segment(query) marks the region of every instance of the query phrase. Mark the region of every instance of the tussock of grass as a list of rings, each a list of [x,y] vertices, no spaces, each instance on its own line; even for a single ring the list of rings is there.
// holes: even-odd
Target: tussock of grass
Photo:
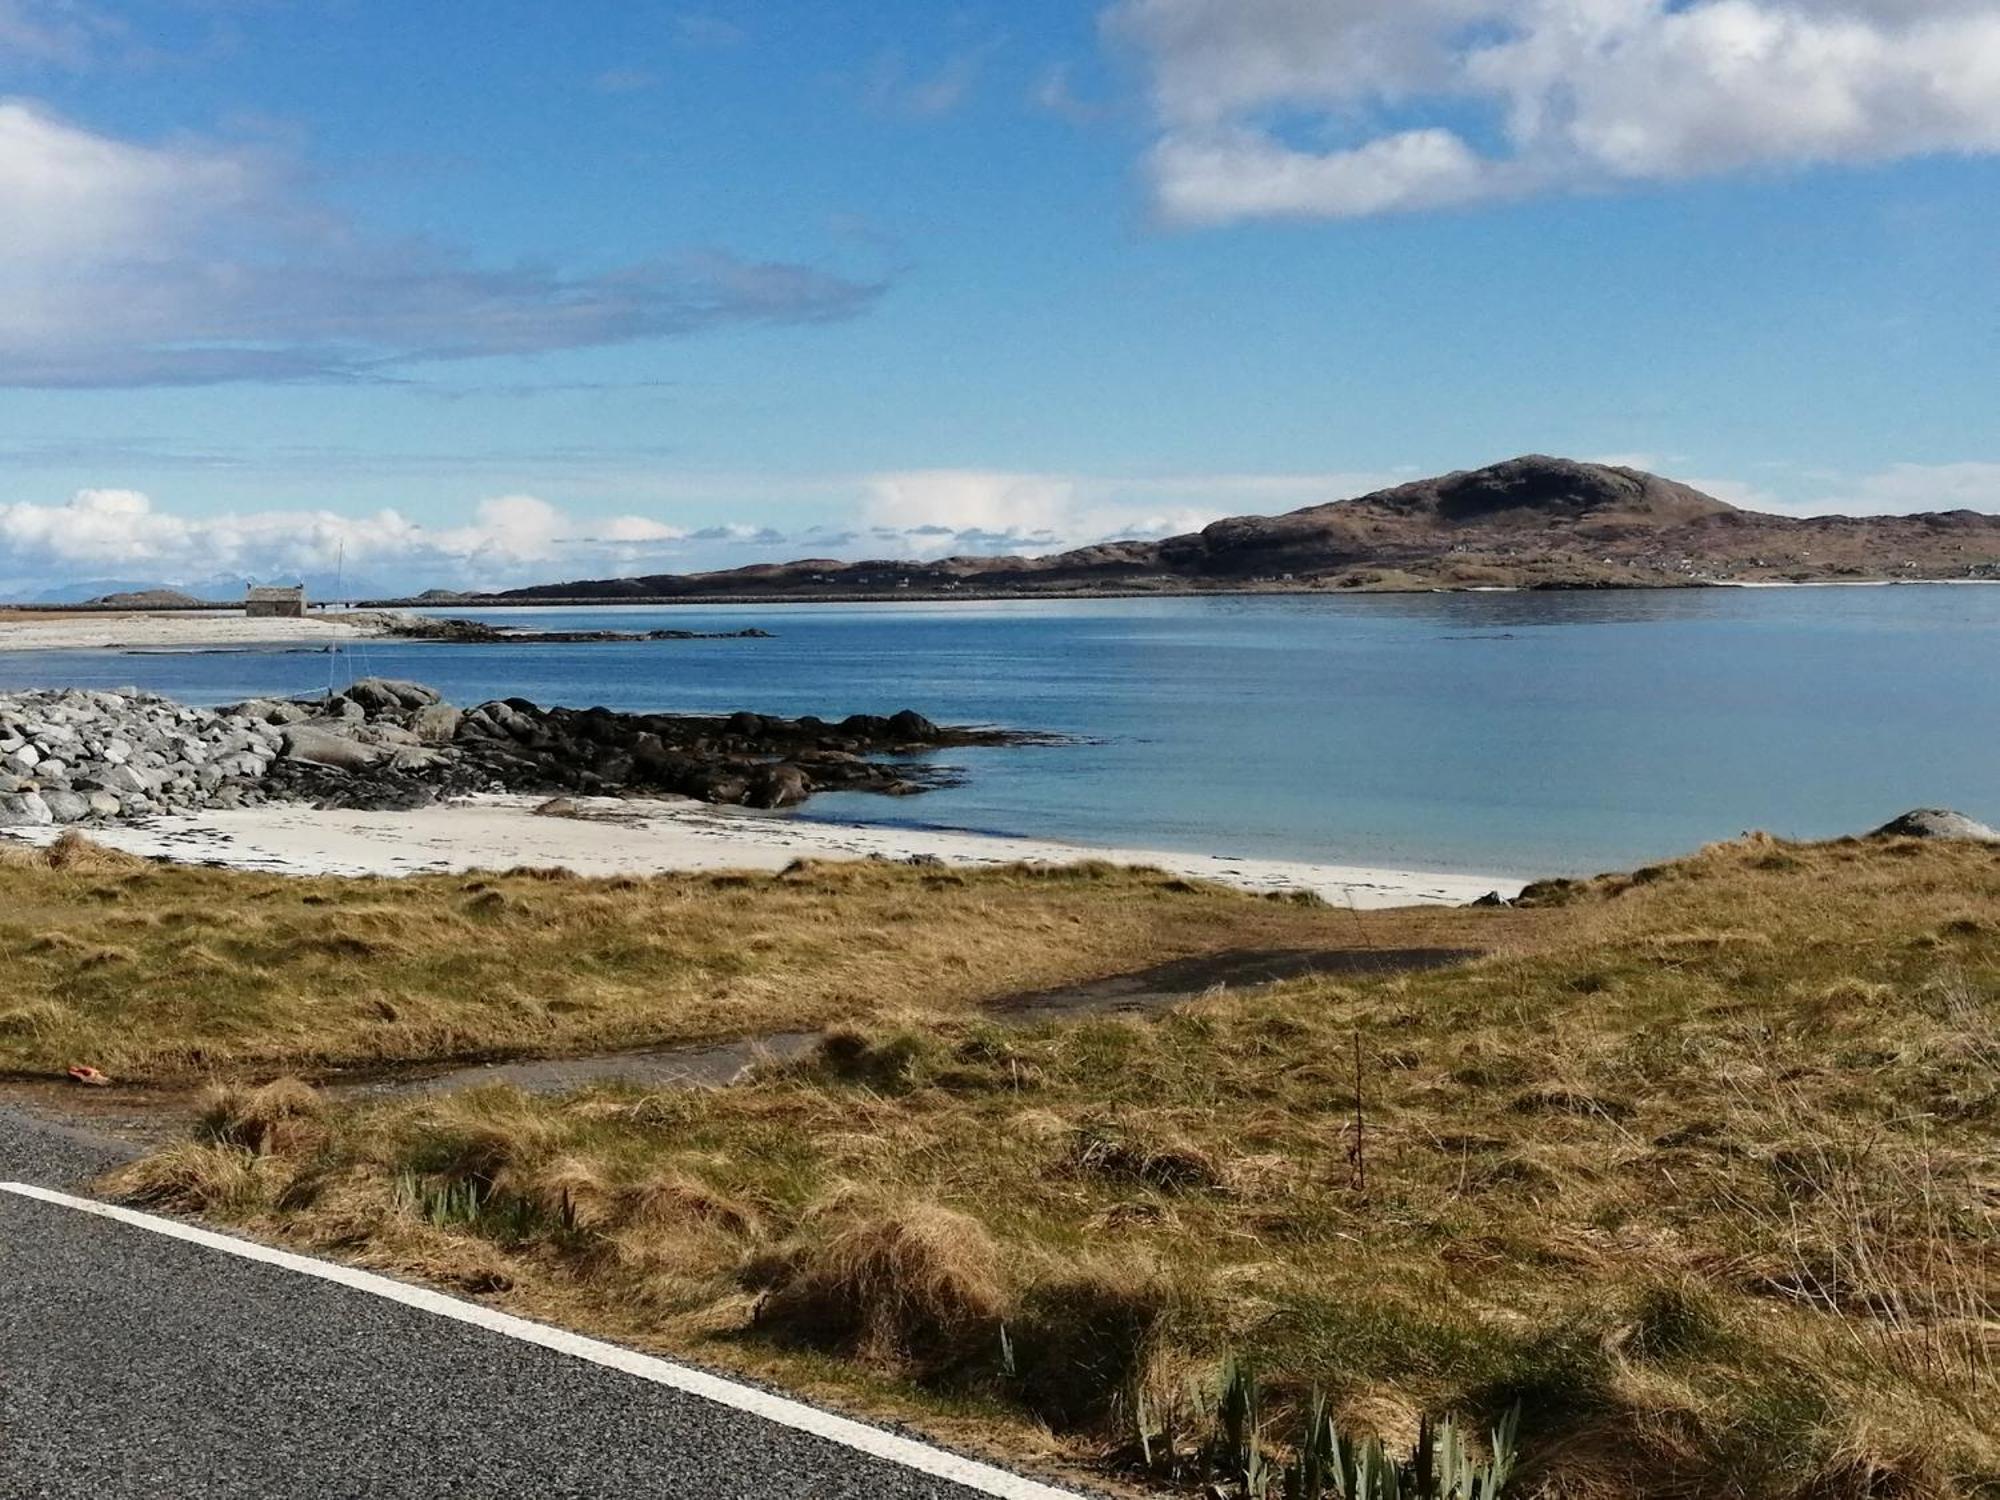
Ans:
[[[783,873],[585,880],[558,870],[386,879],[304,879],[147,864],[66,834],[46,850],[0,843],[0,957],[6,958],[10,990],[0,1011],[0,1072],[51,1073],[83,1060],[129,1082],[320,1072],[343,1067],[620,1050],[906,1016],[925,1024],[1005,995],[1099,977],[1218,949],[1465,943],[1468,916],[1475,946],[1528,929],[1533,914],[1422,911],[1354,918],[1107,865],[956,872],[944,883],[927,870],[867,862],[801,864]]]
[[[1092,1120],[1080,1125],[1073,1134],[1068,1164],[1077,1173],[1150,1187],[1169,1194],[1219,1190],[1223,1185],[1223,1173],[1212,1156],[1200,1147],[1170,1135],[1152,1136],[1112,1122]]]
[[[37,851],[29,852],[16,847],[9,850],[7,864],[29,868],[42,867],[52,870],[83,874],[123,873],[145,868],[146,862],[139,858],[98,844],[74,828],[63,830],[49,845]]]
[[[945,1431],[1132,1469],[1160,1451],[1193,1452],[1215,1421],[1217,1375],[1232,1352],[1255,1369],[1273,1432],[1295,1431],[1315,1389],[1347,1429],[1406,1445],[1422,1412],[1486,1423],[1522,1405],[1520,1495],[1956,1500],[2000,1492],[2000,1190],[2000,854],[1986,848],[1880,841],[1797,847],[1754,838],[1632,877],[1577,883],[1527,946],[1455,969],[1206,997],[1157,1020],[1099,1019],[1020,1032],[899,1012],[729,1090],[675,1094],[604,1090],[539,1101],[502,1090],[320,1115],[320,1138],[261,1156],[232,1143],[183,1147],[129,1178],[129,1190],[415,1274],[504,1282],[513,1305],[922,1417]]]
[[[324,1114],[325,1102],[320,1094],[298,1079],[282,1078],[256,1089],[230,1085],[215,1085],[203,1094],[197,1122],[197,1132],[219,1145],[238,1148],[259,1155],[298,1150],[314,1141],[314,1124]]]
[[[1024,1296],[1015,1339],[1011,1339],[1012,1375],[1022,1405],[1058,1432],[1090,1434],[1116,1430],[1138,1391],[1173,1386],[1174,1335],[1189,1322],[1184,1310],[1186,1299],[1149,1258],[1098,1254],[1034,1283]]]
[[[283,1181],[282,1170],[268,1159],[238,1146],[190,1141],[178,1143],[113,1171],[105,1180],[106,1189],[124,1201],[144,1206],[194,1213],[228,1214],[270,1208]]]
[[[982,1223],[966,1214],[926,1202],[910,1201],[873,1208],[837,1210],[837,1224],[749,1269],[763,1290],[752,1325],[770,1336],[901,1368],[933,1370],[984,1356],[996,1337],[1008,1304],[997,1247]]]

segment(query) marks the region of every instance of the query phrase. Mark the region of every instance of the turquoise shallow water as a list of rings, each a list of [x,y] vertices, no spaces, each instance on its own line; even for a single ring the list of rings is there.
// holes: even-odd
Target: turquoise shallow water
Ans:
[[[916,708],[941,721],[1003,723],[1088,737],[1067,747],[953,752],[969,784],[901,802],[852,794],[815,799],[808,816],[931,824],[1120,845],[1492,873],[1582,872],[1648,861],[1753,827],[1812,837],[1865,829],[1912,805],[1943,804],[2000,821],[2000,587],[1877,588],[1143,600],[1030,603],[503,611],[484,616],[499,623],[608,628],[772,629],[777,639],[551,646],[456,647],[376,642],[331,664],[336,672],[413,676],[463,703],[507,694],[582,707],[825,714]],[[201,703],[326,688],[326,655],[272,652],[190,655],[0,652],[0,686],[141,684]]]

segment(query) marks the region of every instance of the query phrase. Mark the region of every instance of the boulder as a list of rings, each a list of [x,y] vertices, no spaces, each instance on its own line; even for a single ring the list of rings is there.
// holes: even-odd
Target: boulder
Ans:
[[[359,680],[334,696],[357,703],[370,714],[410,711],[436,703],[440,697],[434,690],[417,683],[401,680],[371,677]]]
[[[787,763],[779,763],[761,768],[751,779],[745,800],[751,807],[766,808],[790,807],[804,802],[812,794],[812,783],[800,766]]]
[[[892,731],[903,739],[917,741],[931,741],[940,737],[940,728],[926,717],[912,710],[905,709],[892,716],[888,722]]]
[[[52,812],[40,793],[29,792],[0,795],[0,827],[18,827],[47,826],[54,821]]]
[[[91,811],[90,803],[83,794],[64,789],[48,789],[39,794],[53,821],[60,823],[70,823],[80,821],[89,816]]]
[[[747,777],[733,772],[724,767],[700,770],[688,778],[681,789],[687,794],[709,803],[740,806],[745,800],[749,792],[749,781]]]
[[[143,773],[128,765],[112,765],[96,776],[79,783],[79,789],[87,791],[102,790],[119,796],[146,793],[152,785]]]
[[[99,790],[90,792],[85,796],[92,816],[102,818],[111,818],[119,816],[123,810],[123,804],[118,797],[108,792]]]
[[[376,764],[383,756],[380,750],[360,743],[329,728],[307,725],[289,725],[282,732],[283,753],[288,758],[334,769],[350,771],[366,769]]]
[[[392,769],[405,772],[427,770],[442,763],[443,757],[438,750],[417,746],[408,746],[395,749],[390,753],[388,763]]]
[[[442,703],[432,703],[417,709],[410,719],[408,726],[421,742],[431,744],[447,744],[457,735],[463,716],[458,708]]]
[[[1873,831],[1872,836],[1956,840],[1984,843],[2000,843],[2000,831],[1958,812],[1947,809],[1928,808],[1909,811]]]

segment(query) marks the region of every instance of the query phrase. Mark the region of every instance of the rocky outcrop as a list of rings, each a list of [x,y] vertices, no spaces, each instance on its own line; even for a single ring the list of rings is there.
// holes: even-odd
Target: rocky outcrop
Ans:
[[[616,713],[606,709],[545,709],[516,698],[482,704],[465,712],[451,746],[460,761],[480,768],[509,790],[543,792],[658,792],[682,795],[710,802],[772,808],[796,805],[820,790],[861,790],[901,796],[951,780],[951,772],[910,758],[943,747],[1016,742],[1022,737],[1005,732],[942,728],[911,710],[888,717],[855,715],[834,723],[814,717],[787,719],[742,712],[724,717]]]
[[[596,629],[543,630],[513,626],[502,627],[475,620],[421,615],[403,611],[379,610],[357,616],[377,625],[384,633],[401,638],[456,644],[576,644],[649,641],[771,639],[772,633],[757,627],[719,633],[663,628],[639,632]]]
[[[915,711],[839,720],[777,718],[747,712],[721,717],[614,713],[607,709],[545,708],[520,698],[489,701],[462,712],[419,683],[370,677],[317,701],[253,700],[221,709],[199,709],[150,694],[73,691],[0,696],[0,827],[27,827],[248,805],[275,798],[329,806],[398,809],[474,792],[669,794],[761,808],[794,807],[823,789],[904,795],[949,782],[954,773],[920,757],[945,746],[1010,743],[1025,738],[1008,732],[942,728]]]
[[[1930,808],[1910,810],[1873,831],[1873,836],[1967,841],[1982,843],[2000,843],[2000,831],[1954,810]]]

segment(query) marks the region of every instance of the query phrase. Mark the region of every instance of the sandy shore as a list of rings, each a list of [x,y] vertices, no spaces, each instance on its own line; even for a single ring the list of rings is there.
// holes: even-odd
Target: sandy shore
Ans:
[[[1414,904],[1460,904],[1492,891],[1512,897],[1524,882],[1516,877],[1432,873],[1129,849],[1088,848],[1049,841],[811,821],[682,802],[579,799],[582,817],[538,816],[535,797],[481,797],[413,812],[324,811],[292,804],[153,819],[141,824],[91,828],[90,838],[136,854],[281,873],[391,876],[527,866],[560,867],[591,876],[679,871],[781,869],[796,859],[935,858],[949,865],[976,866],[1026,861],[1059,863],[1094,858],[1153,867],[1256,891],[1304,890],[1359,908]],[[44,843],[55,832],[44,828],[32,835]]]
[[[218,610],[185,612],[68,612],[0,611],[0,651],[89,650],[217,650],[291,646],[320,646],[382,634],[379,617],[362,613],[351,619],[337,615],[311,615],[301,619],[247,618],[240,612]]]

